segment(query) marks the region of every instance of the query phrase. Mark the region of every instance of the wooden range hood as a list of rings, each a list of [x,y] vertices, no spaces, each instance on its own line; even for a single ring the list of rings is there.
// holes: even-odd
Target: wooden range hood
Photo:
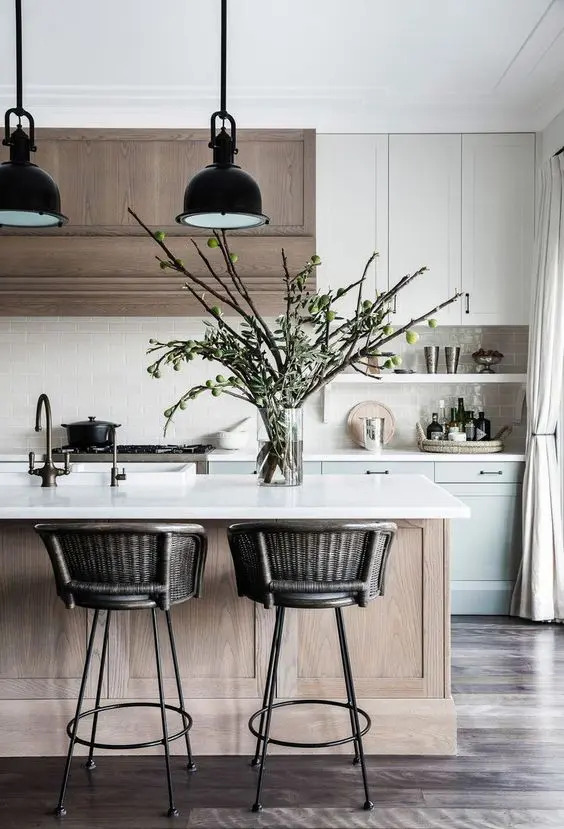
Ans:
[[[38,143],[37,162],[57,178],[69,224],[63,228],[39,231],[0,229],[0,314],[27,316],[117,316],[202,315],[201,308],[181,289],[182,279],[160,269],[155,258],[157,248],[126,212],[130,205],[153,230],[164,229],[176,254],[198,275],[206,276],[189,239],[198,238],[205,244],[209,231],[180,227],[175,222],[187,180],[209,161],[208,130],[45,129],[37,132]],[[244,277],[263,313],[274,314],[282,310],[281,247],[285,249],[291,269],[300,267],[315,251],[315,132],[311,130],[241,130],[238,135],[241,162],[260,184],[265,212],[271,217],[270,225],[230,234],[232,248],[239,254],[238,272]]]

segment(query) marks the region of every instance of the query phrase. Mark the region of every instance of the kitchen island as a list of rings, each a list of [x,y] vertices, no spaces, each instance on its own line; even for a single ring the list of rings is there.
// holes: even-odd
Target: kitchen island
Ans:
[[[196,754],[251,754],[253,742],[247,728],[248,716],[260,706],[275,613],[237,596],[225,530],[230,522],[244,520],[393,519],[399,527],[391,554],[384,598],[372,602],[367,609],[347,608],[345,613],[359,704],[370,713],[374,725],[365,739],[366,752],[392,754],[454,754],[456,750],[456,717],[450,691],[449,519],[469,517],[468,507],[422,475],[358,476],[310,475],[298,489],[257,487],[256,478],[192,476],[179,485],[120,487],[72,485],[46,490],[33,484],[0,487],[0,752],[3,756],[61,754],[66,751],[65,723],[73,715],[85,650],[88,614],[80,608],[69,612],[57,598],[47,553],[32,528],[37,521],[82,520],[196,521],[204,524],[210,538],[203,597],[175,607],[173,615],[187,707],[194,719],[193,746]],[[302,697],[343,699],[344,688],[332,611],[289,611],[280,664],[279,698]],[[107,700],[155,699],[156,691],[149,614],[139,611],[115,615],[111,633],[105,692]],[[323,728],[324,740],[347,734],[348,720],[337,709],[301,707],[278,710],[273,725],[275,733],[315,739]],[[159,729],[156,712],[140,721],[121,712],[100,722],[100,734],[145,738]],[[175,695],[172,667],[167,655],[165,692],[172,701]],[[86,695],[94,697],[95,670]],[[183,750],[178,740],[172,751]]]

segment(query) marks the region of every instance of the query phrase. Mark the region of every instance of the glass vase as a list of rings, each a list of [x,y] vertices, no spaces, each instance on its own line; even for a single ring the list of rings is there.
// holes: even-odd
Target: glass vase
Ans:
[[[259,484],[267,486],[299,486],[303,480],[303,413],[301,408],[289,408],[271,409],[259,409],[257,437],[258,444],[257,473]]]

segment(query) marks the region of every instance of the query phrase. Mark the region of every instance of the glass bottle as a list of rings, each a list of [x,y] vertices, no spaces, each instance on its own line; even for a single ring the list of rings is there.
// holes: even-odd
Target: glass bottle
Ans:
[[[427,439],[432,440],[441,440],[443,431],[438,419],[438,414],[433,412],[432,417],[432,422],[428,425],[427,430]]]
[[[475,441],[476,437],[476,430],[473,412],[466,412],[465,425],[465,429],[466,437],[467,441]]]
[[[490,440],[491,429],[491,425],[490,420],[486,419],[483,411],[480,411],[478,419],[476,423],[476,441],[486,440]]]
[[[460,431],[459,429],[459,425],[457,420],[456,411],[455,407],[451,407],[451,416],[450,421],[448,427],[448,433]]]
[[[448,419],[446,415],[445,402],[444,400],[439,400],[439,415],[438,420],[440,427],[441,425],[442,433],[441,439],[447,439],[448,435],[448,427],[449,423]]]

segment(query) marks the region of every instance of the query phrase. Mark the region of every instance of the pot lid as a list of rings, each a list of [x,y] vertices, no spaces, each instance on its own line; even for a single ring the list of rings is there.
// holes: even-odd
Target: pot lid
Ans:
[[[118,427],[122,425],[117,423],[101,420],[97,420],[95,416],[89,416],[87,421],[83,421],[66,424],[61,424],[62,428],[75,427],[90,427],[97,426],[104,427],[102,426],[111,427]]]

